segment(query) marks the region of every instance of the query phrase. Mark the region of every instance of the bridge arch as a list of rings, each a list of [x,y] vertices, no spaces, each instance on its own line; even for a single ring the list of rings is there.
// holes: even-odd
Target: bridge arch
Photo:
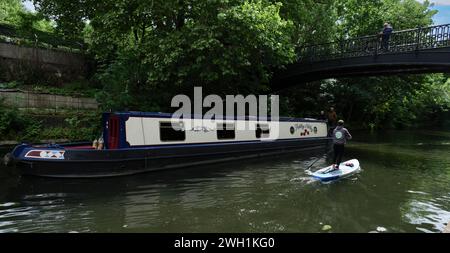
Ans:
[[[279,90],[303,83],[330,78],[385,75],[414,73],[450,73],[450,24],[399,31],[392,34],[389,42],[389,48],[381,51],[381,42],[378,36],[368,36],[344,40],[325,44],[308,46],[301,48],[298,61],[275,73],[271,83],[272,90]]]

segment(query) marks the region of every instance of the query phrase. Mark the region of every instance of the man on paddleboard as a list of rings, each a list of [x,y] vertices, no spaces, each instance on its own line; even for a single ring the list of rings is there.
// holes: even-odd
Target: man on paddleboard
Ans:
[[[333,163],[333,169],[339,169],[339,164],[341,163],[342,157],[344,153],[344,147],[346,143],[346,141],[352,139],[352,137],[348,130],[344,127],[344,122],[343,120],[339,120],[337,124],[337,126],[333,131],[333,144],[334,144],[333,148],[334,152]]]

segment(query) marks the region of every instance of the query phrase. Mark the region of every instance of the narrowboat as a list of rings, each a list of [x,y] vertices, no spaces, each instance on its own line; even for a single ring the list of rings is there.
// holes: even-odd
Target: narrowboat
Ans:
[[[223,118],[208,122],[200,117],[191,116],[174,120],[172,114],[166,113],[136,112],[111,112],[102,114],[103,131],[102,136],[104,143],[103,148],[97,150],[93,145],[55,144],[37,145],[23,144],[16,146],[11,153],[12,162],[22,174],[49,177],[74,178],[105,177],[128,175],[146,172],[170,169],[272,155],[294,151],[327,148],[329,140],[327,136],[327,125],[325,121],[313,119],[289,118],[283,118],[273,121],[269,118],[243,117]],[[247,124],[245,128],[240,128],[239,124]]]

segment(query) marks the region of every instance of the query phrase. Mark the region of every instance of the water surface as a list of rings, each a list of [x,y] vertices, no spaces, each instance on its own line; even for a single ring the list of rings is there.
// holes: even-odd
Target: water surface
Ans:
[[[329,157],[320,158],[324,152],[299,152],[294,154],[255,160],[250,160],[178,170],[107,179],[52,179],[32,177],[19,177],[3,168],[0,177],[0,232],[322,232],[323,225],[331,225],[331,232],[372,232],[376,231],[399,232],[440,232],[450,220],[450,132],[440,131],[397,131],[374,134],[364,133],[354,133],[354,140],[347,147],[345,159],[358,158],[362,167],[361,172],[349,178],[326,184],[311,179],[305,171],[309,165],[316,161],[310,170],[316,170],[329,164]]]

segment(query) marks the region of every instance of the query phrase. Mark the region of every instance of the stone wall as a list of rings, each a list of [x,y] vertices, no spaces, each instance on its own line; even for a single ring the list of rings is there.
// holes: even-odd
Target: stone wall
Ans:
[[[94,109],[98,109],[98,104],[95,99],[91,98],[79,98],[67,96],[35,93],[19,91],[20,90],[0,90],[0,100],[2,100],[5,105],[11,106],[16,108],[27,109],[52,109],[56,110],[61,109],[74,109],[79,110]]]
[[[65,82],[84,78],[88,75],[89,69],[88,61],[84,55],[80,53],[75,53],[58,50],[39,48],[25,47],[13,44],[5,43],[0,43],[0,81],[5,81],[31,79],[32,80],[25,80],[31,82],[35,79],[42,79],[51,84],[61,84]]]

